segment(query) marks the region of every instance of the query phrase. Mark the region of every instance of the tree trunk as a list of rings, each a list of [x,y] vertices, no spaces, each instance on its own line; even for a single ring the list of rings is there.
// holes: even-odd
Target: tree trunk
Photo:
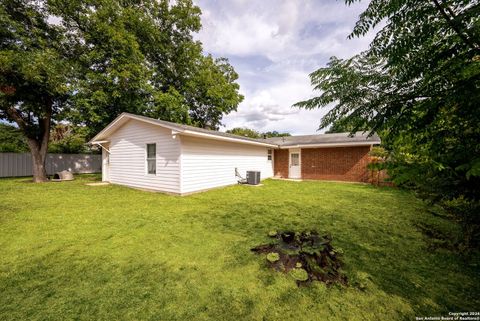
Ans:
[[[32,160],[33,182],[44,182],[48,180],[45,165],[46,157],[48,148],[48,144],[50,136],[50,129],[52,113],[52,104],[50,101],[44,110],[42,116],[38,117],[38,127],[30,122],[27,122],[15,108],[7,109],[7,113],[18,125],[23,132],[27,139],[27,142],[31,152]],[[35,131],[31,129],[35,127]]]
[[[28,138],[28,144],[30,148],[32,157],[33,182],[44,182],[48,180],[46,170],[45,164],[48,148],[48,144],[50,136],[50,132],[51,112],[46,114],[43,118],[39,119],[39,126],[40,130],[37,139]]]
[[[45,182],[48,180],[47,175],[45,164],[46,156],[46,150],[42,150],[39,146],[38,141],[28,138],[28,144],[31,152],[32,160],[33,182],[37,183],[41,182]]]

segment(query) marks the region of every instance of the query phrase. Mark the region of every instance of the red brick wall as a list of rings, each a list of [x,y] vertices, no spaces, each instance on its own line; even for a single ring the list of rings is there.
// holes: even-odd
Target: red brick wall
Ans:
[[[289,153],[288,149],[277,149],[275,150],[274,151],[274,176],[278,177],[287,178],[288,178],[289,160]]]
[[[342,181],[352,181],[367,182],[369,179],[367,165],[370,159],[368,153],[371,146],[360,146],[357,147],[314,148],[302,149],[301,154],[301,170],[303,179],[337,180]],[[287,170],[288,168],[288,156],[287,158]]]

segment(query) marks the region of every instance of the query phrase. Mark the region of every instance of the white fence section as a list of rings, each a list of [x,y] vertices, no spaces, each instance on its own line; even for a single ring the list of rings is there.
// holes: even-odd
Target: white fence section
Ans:
[[[52,175],[56,172],[64,170],[68,170],[74,173],[96,173],[101,172],[101,155],[93,154],[47,154],[46,165],[47,174]],[[30,153],[0,153],[0,177],[32,176],[32,158]]]

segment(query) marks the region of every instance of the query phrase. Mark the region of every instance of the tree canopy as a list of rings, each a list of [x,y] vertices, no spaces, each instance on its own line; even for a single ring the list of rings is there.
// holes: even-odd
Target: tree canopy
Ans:
[[[356,24],[350,38],[363,36],[376,27],[380,28],[368,50],[348,59],[331,58],[326,67],[314,71],[310,76],[314,89],[320,92],[319,96],[296,104],[300,108],[318,108],[333,104],[334,106],[321,121],[322,128],[342,119],[350,124],[353,132],[365,126],[373,131],[383,131],[384,146],[390,151],[390,175],[397,184],[413,188],[421,195],[444,206],[464,225],[464,244],[474,244],[479,241],[480,128],[480,1],[448,0],[415,1],[378,0],[370,2]],[[348,5],[355,0],[347,0]]]
[[[291,134],[289,133],[281,133],[277,131],[271,131],[262,133],[255,130],[244,127],[243,128],[239,127],[238,127],[225,131],[229,133],[241,136],[250,137],[250,138],[277,137],[291,136]]]
[[[287,132],[270,131],[262,133],[262,137],[264,135],[267,137],[284,137],[291,136],[291,134]]]
[[[86,41],[88,46],[82,45],[78,58],[82,68],[87,71],[84,77],[80,77],[78,83],[79,92],[71,97],[69,104],[75,107],[75,112],[70,113],[70,119],[76,123],[84,124],[96,133],[112,120],[121,112],[126,111],[171,121],[209,128],[218,128],[223,115],[235,110],[244,97],[238,93],[239,85],[235,82],[238,76],[226,59],[203,55],[201,43],[193,40],[192,34],[201,28],[200,9],[189,0],[176,1],[173,5],[168,1],[120,1],[107,0],[96,2],[94,8],[83,1],[69,1],[67,6],[63,1],[55,1],[54,13],[59,16],[70,31],[74,31],[80,40]]]
[[[333,121],[328,129],[325,133],[343,133],[345,132],[352,133],[356,131],[365,131],[370,132],[368,131],[372,130],[365,125],[358,125],[361,124],[361,119],[354,119],[345,117],[341,117]]]
[[[226,59],[203,55],[201,43],[193,39],[193,34],[201,29],[200,9],[189,0],[168,1],[70,0],[51,0],[44,2],[29,0],[5,0],[0,3],[0,118],[17,124],[27,139],[34,161],[34,179],[40,181],[46,180],[43,166],[49,140],[51,122],[66,121],[85,128],[87,138],[91,137],[117,116],[124,111],[207,128],[217,128],[223,115],[235,110],[244,97],[239,94],[238,76]]]
[[[255,138],[260,138],[261,136],[260,132],[257,131],[253,129],[238,127],[225,131],[228,133],[246,137]]]

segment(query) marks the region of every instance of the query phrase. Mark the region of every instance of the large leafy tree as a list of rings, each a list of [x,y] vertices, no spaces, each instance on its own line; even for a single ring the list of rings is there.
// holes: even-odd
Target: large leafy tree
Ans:
[[[190,107],[190,114],[191,120],[195,125],[206,128],[217,129],[223,115],[235,111],[239,103],[243,100],[243,96],[238,95],[239,85],[234,82],[239,78],[237,74],[226,58],[213,59],[210,55],[202,58],[199,62],[197,69],[192,79],[186,82],[187,103]],[[211,107],[216,105],[216,109]]]
[[[167,0],[154,1],[130,0],[51,0],[44,2],[29,0],[5,0],[0,3],[0,118],[16,123],[26,138],[33,157],[34,182],[47,180],[44,165],[52,122],[66,121],[85,128],[87,137],[97,132],[120,113],[126,111],[199,126],[217,128],[224,114],[236,109],[243,98],[238,92],[237,75],[226,59],[216,59],[202,54],[201,43],[193,40],[192,34],[200,30],[200,9],[189,0],[179,0],[173,3]]]
[[[32,155],[34,181],[38,182],[46,180],[45,161],[50,132],[51,122],[64,107],[66,99],[71,91],[72,76],[74,72],[74,62],[69,41],[62,29],[58,26],[48,23],[49,13],[47,9],[38,2],[32,2],[9,0],[0,2],[0,118],[11,122],[15,122],[25,136]]]
[[[304,108],[317,108],[333,104],[333,109],[322,119],[321,126],[326,127],[340,119],[345,119],[354,131],[364,126],[374,131],[382,130],[386,147],[390,150],[390,174],[397,183],[415,189],[421,195],[444,206],[463,224],[465,237],[463,244],[468,247],[479,240],[480,154],[480,2],[460,0],[399,1],[393,0],[373,0],[361,15],[350,37],[362,36],[376,27],[380,29],[367,51],[348,59],[331,58],[327,66],[311,73],[312,84],[321,95],[295,105]],[[347,0],[348,5],[355,0]]]
[[[97,1],[59,0],[51,0],[56,13],[71,32],[89,46],[81,45],[78,58],[81,65],[87,72],[79,81],[79,92],[72,96],[68,103],[76,108],[70,114],[70,118],[74,123],[87,125],[92,134],[97,132],[117,116],[120,112],[127,111],[171,121],[190,124],[202,127],[217,128],[223,115],[235,110],[244,97],[239,94],[238,76],[226,59],[222,58],[214,59],[210,56],[203,56],[201,43],[193,40],[193,33],[199,31],[201,27],[200,17],[201,11],[191,0],[180,0],[173,3],[167,0],[157,1],[145,1],[135,0],[125,1],[101,0]]]
[[[344,133],[346,132],[351,133],[355,131],[371,131],[368,127],[364,125],[360,125],[361,123],[361,119],[357,119],[349,117],[342,117],[333,121],[330,126],[326,132],[327,133]]]

